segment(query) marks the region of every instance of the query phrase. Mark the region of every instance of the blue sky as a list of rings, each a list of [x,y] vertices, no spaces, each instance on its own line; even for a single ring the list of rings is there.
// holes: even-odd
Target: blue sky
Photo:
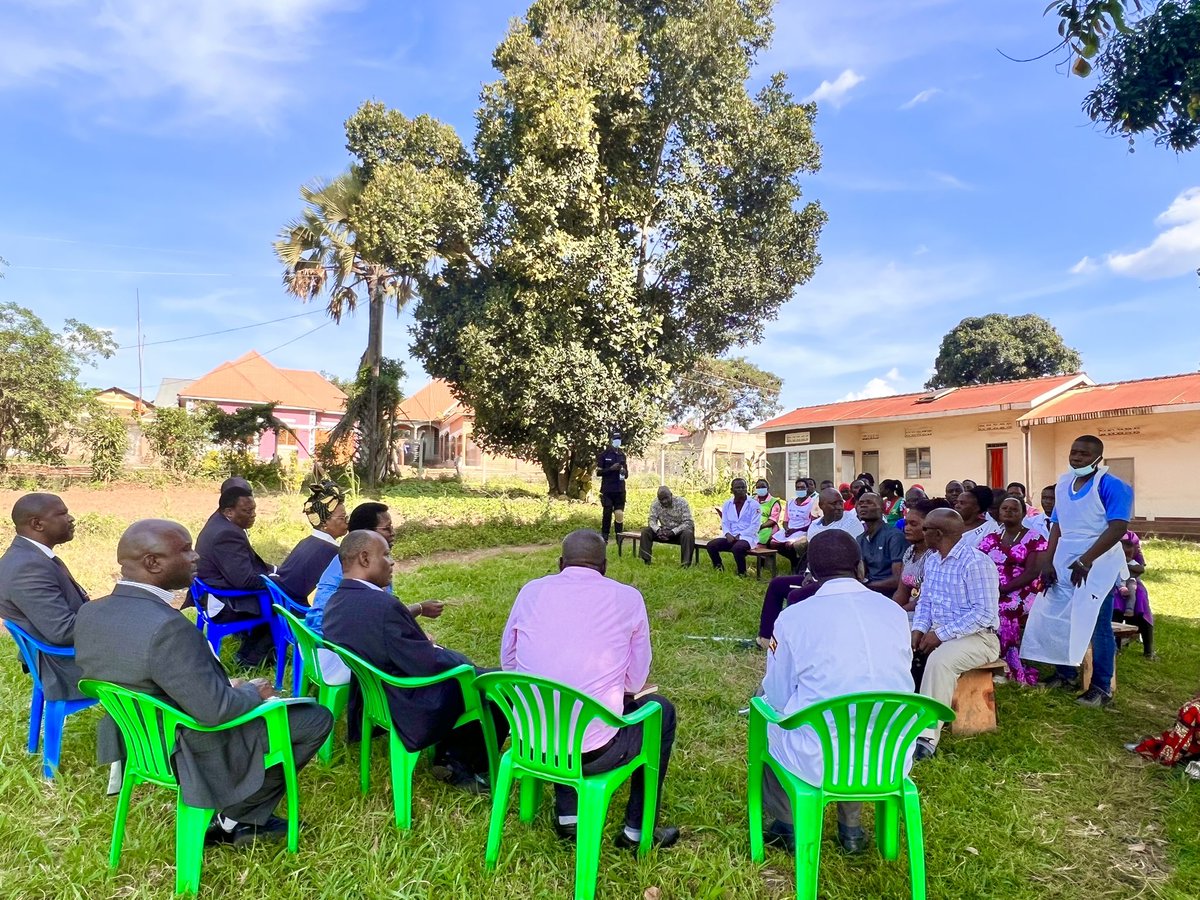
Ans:
[[[360,0],[108,0],[4,0],[0,12],[0,255],[10,260],[0,298],[30,307],[55,328],[68,316],[111,329],[121,346],[135,345],[135,291],[141,295],[148,397],[163,376],[195,377],[253,347],[280,365],[351,374],[365,341],[365,317],[327,325],[320,305],[304,306],[283,292],[270,241],[300,209],[298,186],[346,167],[342,123],[363,99],[377,98],[411,115],[426,112],[452,124],[469,143],[480,85],[494,77],[490,52],[525,4],[503,0]],[[739,351],[784,378],[784,407],[920,388],[942,335],[966,314],[1037,312],[1048,317],[1082,354],[1088,374],[1105,381],[1190,371],[1199,367],[1200,157],[1173,155],[1142,141],[1135,152],[1091,126],[1078,108],[1087,85],[1046,60],[1019,65],[1000,56],[1031,57],[1051,47],[1055,34],[1039,3],[1017,4],[874,0],[837,4],[779,0],[774,45],[762,58],[755,80],[782,69],[797,96],[817,98],[824,168],[804,185],[829,213],[818,274],[794,295],[762,344]],[[95,385],[137,388],[137,351],[127,348],[85,375]],[[387,322],[386,354],[407,358],[409,315]],[[285,318],[298,317],[221,336],[159,345],[155,342]],[[426,380],[417,363],[409,362],[409,393]]]

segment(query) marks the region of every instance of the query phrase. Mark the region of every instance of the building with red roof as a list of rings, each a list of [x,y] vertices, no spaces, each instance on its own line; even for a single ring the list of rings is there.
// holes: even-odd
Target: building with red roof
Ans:
[[[267,460],[276,456],[294,454],[300,459],[308,459],[324,442],[343,414],[347,397],[344,392],[317,371],[279,368],[256,351],[250,351],[235,360],[225,362],[189,384],[174,385],[175,379],[170,379],[177,404],[190,409],[198,403],[209,402],[226,412],[266,403],[276,403],[275,416],[289,426],[295,434],[281,432],[277,438],[271,431],[261,435],[255,451],[260,459]]]
[[[1139,517],[1182,517],[1195,513],[1177,487],[1187,476],[1184,469],[1200,433],[1200,372],[1100,385],[1082,373],[848,401],[798,408],[760,424],[753,430],[766,434],[768,471],[773,490],[779,495],[798,474],[830,481],[850,481],[860,472],[922,485],[932,494],[941,495],[947,482],[967,478],[999,488],[1015,480],[1027,484],[1030,496],[1036,498],[1041,486],[1054,483],[1064,469],[1070,445],[1079,434],[1094,433],[1105,442],[1107,463],[1114,474],[1134,484]]]

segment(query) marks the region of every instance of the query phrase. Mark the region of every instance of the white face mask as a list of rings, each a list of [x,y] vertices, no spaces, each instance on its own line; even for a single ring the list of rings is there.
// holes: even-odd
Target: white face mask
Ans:
[[[1102,457],[1098,457],[1091,463],[1082,467],[1070,467],[1071,472],[1077,477],[1085,477],[1095,472]]]
[[[621,439],[612,439],[612,446],[615,448],[620,448],[622,444]]]

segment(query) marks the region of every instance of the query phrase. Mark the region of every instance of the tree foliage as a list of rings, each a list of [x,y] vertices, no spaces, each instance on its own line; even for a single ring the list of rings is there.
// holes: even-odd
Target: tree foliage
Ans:
[[[397,475],[402,461],[403,437],[398,419],[399,405],[404,398],[401,385],[406,375],[401,360],[384,357],[380,362],[378,378],[365,363],[360,369],[356,380],[338,385],[347,393],[346,414],[321,449],[322,460],[328,466],[336,465],[345,458],[339,459],[352,432],[344,427],[347,423],[358,423],[355,433],[358,439],[354,446],[354,455],[361,469],[369,464],[363,459],[368,442],[363,438],[363,432],[369,431],[378,436],[381,444],[387,449],[377,473],[378,480],[386,480]],[[372,390],[375,391],[374,413],[372,413]]]
[[[1046,9],[1059,17],[1059,33],[1073,58],[1072,71],[1084,78],[1095,72],[1098,82],[1085,98],[1083,108],[1088,116],[1110,133],[1134,139],[1137,135],[1151,135],[1156,143],[1179,152],[1193,149],[1200,140],[1200,2],[1193,0],[1057,0]]]
[[[753,96],[746,89],[751,65],[771,35],[770,0],[535,0],[524,19],[514,22],[493,56],[499,79],[484,87],[471,153],[449,127],[424,116],[412,118],[369,102],[347,122],[348,145],[364,185],[356,215],[363,251],[420,284],[413,353],[475,411],[475,439],[486,449],[540,462],[552,491],[577,495],[587,488],[595,456],[616,426],[634,454],[658,434],[663,407],[680,373],[700,358],[760,339],[762,329],[818,264],[816,241],[825,216],[816,203],[802,203],[799,176],[819,166],[819,148],[811,133],[815,107],[796,103],[778,74]]]
[[[184,472],[192,470],[204,449],[212,441],[207,414],[192,413],[180,407],[163,407],[155,410],[153,418],[144,423],[143,432],[152,450],[166,469],[175,472]]]
[[[68,429],[83,408],[86,395],[78,380],[81,367],[111,356],[116,346],[110,335],[72,319],[68,319],[61,334],[54,332],[33,312],[12,302],[0,304],[0,470],[4,469],[14,455],[41,462],[58,463],[62,461],[62,443]]]
[[[365,186],[358,172],[351,171],[329,182],[300,188],[306,207],[300,218],[286,225],[273,247],[284,268],[283,282],[288,291],[306,302],[325,295],[328,315],[338,323],[365,300],[368,312],[368,342],[359,366],[359,379],[367,378],[361,404],[349,405],[333,435],[335,444],[353,431],[358,435],[357,455],[370,490],[390,469],[391,443],[375,426],[388,415],[381,395],[390,389],[380,382],[383,362],[383,324],[387,306],[394,305],[397,314],[414,293],[414,283],[394,268],[381,264],[363,247],[357,215],[359,210],[371,208],[359,202]]]
[[[935,364],[935,372],[925,386],[930,389],[965,386],[1078,372],[1082,364],[1078,351],[1066,346],[1060,334],[1046,319],[1034,314],[1013,316],[993,313],[980,317],[967,317],[943,337]]]
[[[769,417],[779,409],[778,399],[782,384],[781,378],[754,365],[742,357],[727,359],[703,357],[680,375],[668,404],[668,414],[674,421],[690,423],[703,430],[733,423],[745,429]]]
[[[91,476],[94,481],[111,482],[120,476],[126,453],[129,447],[129,437],[124,420],[111,409],[98,402],[93,396],[88,399],[85,412],[76,425],[77,434],[86,449],[91,468]]]

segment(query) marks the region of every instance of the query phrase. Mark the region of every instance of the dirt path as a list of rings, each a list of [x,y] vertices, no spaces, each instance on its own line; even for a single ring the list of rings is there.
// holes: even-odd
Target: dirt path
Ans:
[[[553,548],[558,545],[552,543],[506,546],[460,551],[440,551],[424,556],[398,560],[394,572],[410,573],[423,566],[448,563],[467,564],[506,554],[524,554]]]

